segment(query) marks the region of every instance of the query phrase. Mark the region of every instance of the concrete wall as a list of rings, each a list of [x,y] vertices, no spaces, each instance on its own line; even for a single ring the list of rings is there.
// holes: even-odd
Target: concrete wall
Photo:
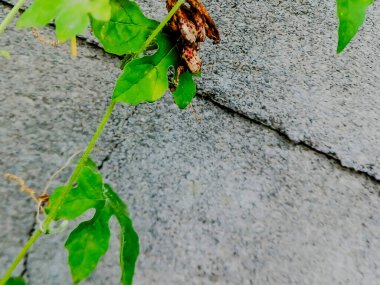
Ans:
[[[313,1],[227,1],[214,0],[206,2],[222,33],[223,41],[218,47],[207,44],[203,47],[204,73],[198,84],[199,93],[193,104],[193,110],[179,111],[168,93],[159,103],[117,107],[93,155],[105,176],[128,204],[141,242],[141,251],[134,284],[378,284],[380,279],[380,146],[380,60],[380,8],[378,2],[371,8],[365,27],[343,55],[335,56],[336,34],[335,6],[333,0]],[[13,53],[11,60],[0,59],[0,172],[10,172],[22,177],[35,189],[42,189],[48,178],[72,154],[85,147],[109,101],[115,79],[120,74],[119,59],[106,54],[99,48],[85,40],[79,41],[79,58],[72,62],[67,45],[54,48],[39,44],[28,30],[17,30],[11,26],[0,38],[0,47]],[[4,272],[35,226],[33,217],[34,205],[14,184],[0,178],[0,274]],[[29,284],[71,284],[63,242],[76,222],[63,233],[41,238],[17,271],[25,271]],[[91,278],[82,284],[118,284],[118,236],[114,233],[109,252]],[[164,13],[163,1],[141,1],[148,14],[159,19]],[[70,173],[69,168],[54,184],[63,183]],[[3,3],[0,7],[0,19],[10,9]],[[45,36],[53,38],[52,27],[43,30]]]

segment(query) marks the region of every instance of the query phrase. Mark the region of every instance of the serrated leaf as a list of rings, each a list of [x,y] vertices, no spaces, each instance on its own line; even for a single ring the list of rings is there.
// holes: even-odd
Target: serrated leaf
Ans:
[[[120,225],[121,229],[121,236],[120,259],[120,263],[122,274],[121,280],[123,285],[132,285],[135,267],[139,253],[139,239],[137,234],[133,227],[133,225],[128,213],[127,207],[115,192],[111,188],[109,184],[105,184],[105,193],[108,199],[108,202],[112,209],[113,214],[115,215]]]
[[[138,52],[141,48],[146,40],[158,24],[158,22],[145,17],[138,5],[134,2],[126,0],[122,1],[118,0],[110,0],[111,10],[111,19],[108,21],[101,21],[94,18],[91,19],[92,29],[95,35],[99,40],[107,52],[119,55],[123,55]]]
[[[24,277],[12,277],[8,279],[8,281],[4,284],[7,285],[26,285],[26,283],[24,279],[22,278]]]
[[[91,208],[101,209],[105,203],[105,198],[103,194],[103,183],[101,174],[86,166],[82,171],[77,180],[77,185],[70,190],[59,209],[55,218],[55,220],[65,219],[70,220],[78,217]],[[66,186],[61,186],[54,191],[49,200],[49,206],[45,209],[48,214],[51,209],[57,202],[65,187]]]
[[[188,71],[186,71],[186,72],[180,75],[178,85],[175,91],[173,92],[172,92],[175,102],[178,106],[181,110],[182,109],[186,108],[196,94],[196,85],[193,79],[193,74],[192,74]]]
[[[339,32],[338,30],[339,38],[337,50],[338,53],[342,52],[348,44],[353,38],[356,34],[363,23],[364,23],[366,11],[369,5],[373,4],[373,0],[337,0],[337,12],[339,19]]]
[[[57,0],[53,1],[49,0],[35,0],[31,6],[22,14],[18,22],[17,26],[22,28],[31,27],[43,27],[55,19],[56,31],[57,39],[60,41],[65,41],[74,37],[78,34],[82,34],[85,31],[89,24],[89,16],[102,21],[109,21],[111,14],[111,8],[109,4],[109,0]]]
[[[126,103],[133,105],[136,105],[142,102],[153,102],[161,98],[168,88],[168,67],[176,65],[178,61],[177,46],[165,34],[160,34],[157,38],[157,43],[159,47],[156,53],[151,56],[147,56],[133,60],[126,65],[122,74],[117,80],[113,95],[113,100]]]
[[[72,231],[65,244],[65,248],[67,249],[69,254],[68,261],[70,267],[72,278],[74,283],[78,283],[88,277],[96,267],[101,257],[106,253],[108,249],[110,236],[109,221],[112,215],[110,208],[106,206],[102,210],[97,210],[94,216],[91,220],[81,223],[77,228]]]

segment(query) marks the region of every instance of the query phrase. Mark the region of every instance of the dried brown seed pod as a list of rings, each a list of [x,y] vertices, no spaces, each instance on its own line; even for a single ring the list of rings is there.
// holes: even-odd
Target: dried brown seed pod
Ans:
[[[206,24],[202,16],[203,15],[200,15],[198,11],[194,11],[193,16],[193,21],[195,25],[198,32],[198,36],[197,38],[199,42],[204,42],[206,39]]]
[[[200,35],[198,40],[203,41],[204,35],[203,29],[205,29],[206,36],[213,40],[214,43],[220,43],[220,37],[219,32],[213,20],[209,14],[207,10],[203,4],[200,0],[186,0],[186,3],[190,6],[183,5],[179,11],[173,16],[169,24],[169,25],[173,31],[179,31],[179,21],[187,21],[179,18],[185,17],[193,22],[196,26]],[[167,10],[170,11],[175,4],[176,4],[177,0],[167,0],[166,3]],[[186,12],[190,10],[190,14]]]
[[[182,36],[185,41],[191,43],[195,43],[198,37],[198,32],[197,27],[188,17],[186,9],[180,9],[178,12],[178,26]]]
[[[214,43],[220,43],[220,36],[214,22],[208,13],[206,9],[200,0],[186,0],[186,1],[172,18],[168,25],[172,31],[176,32],[179,38],[179,48],[182,48],[182,58],[184,62],[177,72],[178,76],[187,70],[193,73],[199,73],[201,69],[202,63],[198,52],[200,45],[200,43],[205,41],[206,37],[212,39]],[[166,0],[166,6],[169,12],[177,2],[177,0]],[[185,66],[186,63],[187,69]]]
[[[197,51],[194,47],[186,45],[183,48],[182,57],[186,63],[187,66],[190,72],[194,74],[197,73],[199,73],[201,70],[202,64],[201,60]]]
[[[198,12],[199,15],[202,15],[206,24],[206,36],[213,40],[214,43],[220,43],[220,35],[215,23],[211,17],[203,4],[200,0],[187,0],[187,3]]]

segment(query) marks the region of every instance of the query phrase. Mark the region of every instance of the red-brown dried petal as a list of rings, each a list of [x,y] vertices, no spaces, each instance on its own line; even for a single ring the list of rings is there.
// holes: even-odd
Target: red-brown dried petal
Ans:
[[[206,25],[203,17],[199,13],[198,11],[194,10],[193,15],[192,13],[194,23],[198,32],[198,38],[197,36],[198,42],[204,42],[206,38],[206,32],[205,27]]]
[[[219,43],[220,41],[220,37],[219,32],[215,24],[215,23],[209,14],[205,7],[200,0],[187,0],[191,7],[198,11],[199,14],[203,16],[206,23],[205,29],[206,29],[206,36],[213,40],[214,43]]]
[[[185,45],[183,49],[182,57],[186,63],[187,66],[191,73],[196,74],[194,73],[198,73],[201,71],[202,63],[198,53],[194,47],[189,46]]]
[[[169,12],[172,8],[173,8],[177,1],[178,0],[167,0],[166,3],[166,7]]]
[[[198,36],[198,32],[196,27],[194,23],[190,20],[187,14],[185,9],[181,9],[179,10],[178,19],[178,25],[182,36],[184,40],[190,43],[192,43],[196,42]]]
[[[177,32],[178,30],[177,20],[178,21],[177,15],[175,15],[171,18],[173,19],[168,23],[169,26],[172,31]]]

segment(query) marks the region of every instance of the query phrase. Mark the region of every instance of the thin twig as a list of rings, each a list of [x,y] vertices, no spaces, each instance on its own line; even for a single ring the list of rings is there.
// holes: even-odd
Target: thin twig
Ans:
[[[47,38],[40,34],[36,28],[32,28],[32,34],[37,41],[42,44],[46,45],[50,45],[51,46],[56,47],[61,44],[63,43],[56,40],[52,40]]]
[[[79,154],[83,152],[83,150],[81,150],[76,152],[71,156],[69,158],[62,167],[58,169],[55,173],[50,176],[46,185],[43,190],[42,195],[48,194],[47,193],[47,192],[54,178],[59,175],[62,171],[68,167],[73,159]]]
[[[20,177],[16,175],[7,173],[3,175],[6,179],[17,182],[21,191],[28,194],[38,205],[39,200],[38,199],[38,194],[32,188],[28,187],[25,185],[25,181]]]

